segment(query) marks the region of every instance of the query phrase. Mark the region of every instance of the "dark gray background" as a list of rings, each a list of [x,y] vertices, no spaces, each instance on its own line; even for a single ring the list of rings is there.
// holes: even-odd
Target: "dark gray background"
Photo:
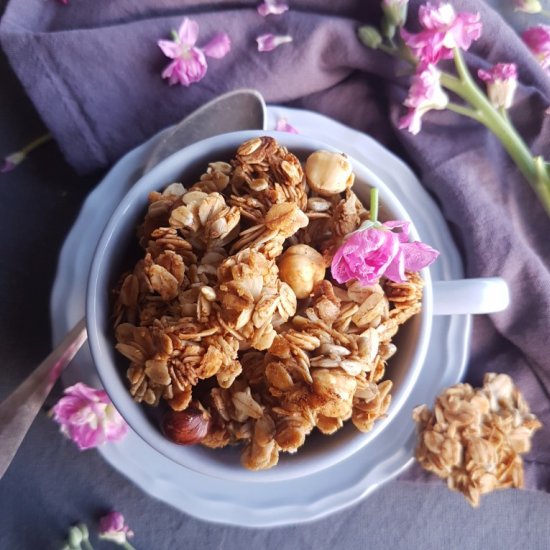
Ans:
[[[320,550],[336,548],[487,549],[550,549],[550,496],[539,493],[509,490],[485,497],[479,510],[472,510],[461,495],[449,493],[443,486],[393,482],[383,486],[362,503],[322,520],[303,525],[265,530],[256,530],[222,526],[199,521],[147,496],[113,469],[94,451],[81,453],[58,433],[57,427],[43,412],[37,419],[7,474],[0,482],[0,550],[59,549],[70,524],[83,520],[93,529],[101,515],[113,509],[121,510],[136,533],[134,544],[138,549],[184,548],[205,550],[242,548],[291,550],[315,548]],[[0,175],[0,399],[12,391],[50,351],[49,300],[59,251],[86,195],[100,179],[101,173],[79,178],[66,164],[54,143],[48,143],[12,173]],[[11,152],[46,131],[11,71],[4,56],[0,53],[0,156]],[[56,387],[47,404],[49,408],[61,394],[61,387]],[[115,548],[111,544],[98,542],[92,534],[95,548]],[[0,14],[7,2],[0,0]]]

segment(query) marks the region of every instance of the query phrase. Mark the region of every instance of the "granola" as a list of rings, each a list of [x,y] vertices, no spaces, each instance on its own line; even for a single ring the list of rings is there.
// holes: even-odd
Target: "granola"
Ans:
[[[150,193],[147,212],[137,234],[143,253],[130,272],[123,275],[116,289],[113,314],[117,349],[129,362],[127,374],[133,399],[154,406],[164,403],[173,411],[198,410],[209,426],[200,443],[212,448],[243,444],[242,464],[253,471],[277,465],[280,453],[297,451],[316,427],[323,434],[333,434],[349,420],[361,431],[370,431],[377,420],[384,417],[390,403],[392,382],[385,378],[386,361],[397,351],[391,340],[401,325],[420,310],[423,281],[416,273],[408,273],[408,281],[396,284],[384,279],[367,289],[357,283],[335,284],[326,268],[344,237],[359,226],[369,215],[352,190],[354,175],[346,156],[320,150],[309,157],[304,169],[298,158],[270,137],[258,137],[241,144],[231,162],[212,162],[197,182],[173,183],[162,192]],[[170,429],[180,425],[174,416]]]
[[[475,389],[468,384],[458,384],[447,389],[438,396],[432,412],[424,405],[415,408],[413,415],[419,435],[416,457],[422,467],[446,480],[449,488],[463,493],[473,507],[479,506],[480,496],[497,489],[523,487],[523,463],[521,455],[530,451],[532,434],[542,426],[530,410],[522,395],[508,375],[489,373],[484,376],[483,388]]]

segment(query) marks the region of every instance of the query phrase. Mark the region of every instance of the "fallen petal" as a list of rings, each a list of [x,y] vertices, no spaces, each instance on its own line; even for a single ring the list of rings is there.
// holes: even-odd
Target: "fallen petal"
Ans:
[[[262,35],[258,36],[256,39],[258,46],[258,51],[262,52],[271,51],[283,44],[292,42],[293,38],[289,35],[276,35],[269,33]]]
[[[219,59],[224,57],[231,49],[231,42],[229,36],[225,33],[219,33],[212,38],[202,49],[205,55],[211,57]]]

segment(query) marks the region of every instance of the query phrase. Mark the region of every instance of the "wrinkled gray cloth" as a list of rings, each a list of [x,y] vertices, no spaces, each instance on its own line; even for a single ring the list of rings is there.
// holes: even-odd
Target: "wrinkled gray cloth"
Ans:
[[[285,15],[262,18],[256,12],[257,1],[125,0],[98,2],[71,0],[67,7],[52,0],[11,0],[0,26],[0,39],[12,65],[33,102],[71,164],[81,173],[108,165],[137,144],[220,93],[240,87],[257,88],[268,101],[318,111],[368,133],[405,158],[416,169],[424,185],[437,200],[463,254],[467,277],[502,275],[510,285],[512,306],[504,313],[476,318],[467,381],[479,386],[486,371],[510,373],[545,426],[535,435],[533,449],[526,457],[526,486],[550,491],[550,359],[547,351],[550,321],[550,222],[539,202],[493,136],[477,123],[446,111],[428,113],[418,137],[395,128],[406,92],[407,78],[394,76],[404,68],[380,51],[366,50],[355,37],[358,24],[380,20],[379,3],[350,0],[328,3],[321,0],[295,0]],[[480,11],[485,30],[466,57],[473,69],[501,61],[518,63],[520,86],[510,116],[535,153],[550,156],[550,129],[545,110],[550,104],[550,81],[512,29],[487,4],[475,0],[453,1],[457,10]],[[230,34],[233,49],[223,60],[210,59],[206,78],[188,88],[168,86],[159,75],[168,62],[155,43],[177,27],[185,14],[200,22],[199,47],[220,30]],[[256,52],[255,36],[267,32],[293,35],[295,41],[268,53]],[[407,479],[429,479],[416,467],[406,474]],[[411,14],[415,16],[419,2],[411,1]]]

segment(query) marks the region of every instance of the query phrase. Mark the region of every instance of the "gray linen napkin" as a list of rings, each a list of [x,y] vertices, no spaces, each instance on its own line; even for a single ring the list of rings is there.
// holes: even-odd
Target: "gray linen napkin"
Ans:
[[[220,93],[240,87],[258,88],[267,101],[315,110],[368,133],[404,157],[417,171],[421,181],[437,200],[463,254],[468,277],[500,275],[510,284],[512,305],[505,313],[476,318],[467,381],[479,386],[485,371],[510,373],[546,427],[535,435],[533,450],[526,458],[526,486],[550,491],[550,359],[547,351],[550,321],[550,224],[541,206],[495,139],[483,127],[449,112],[430,112],[418,137],[396,129],[408,80],[395,77],[397,65],[380,51],[369,51],[358,43],[355,32],[359,24],[378,21],[380,14],[378,1],[350,0],[328,3],[321,0],[295,0],[285,15],[261,18],[256,11],[257,1],[128,0],[106,1],[71,0],[67,7],[53,0],[11,0],[0,26],[0,39],[16,73],[69,161],[77,171],[84,172],[108,165],[137,144]],[[550,155],[550,128],[544,112],[550,103],[550,81],[511,28],[484,1],[468,0],[453,2],[457,10],[481,11],[484,31],[467,56],[470,65],[481,68],[500,61],[518,63],[521,84],[510,115],[536,153]],[[223,60],[211,60],[205,79],[187,89],[179,86],[169,87],[159,74],[167,62],[155,43],[160,38],[168,38],[171,29],[177,28],[185,14],[200,22],[199,46],[217,32],[226,31],[232,39],[232,50]],[[295,41],[268,53],[257,53],[255,37],[265,32],[291,34]],[[405,474],[408,479],[430,479],[416,467]],[[410,11],[416,16],[419,1],[412,0]]]

